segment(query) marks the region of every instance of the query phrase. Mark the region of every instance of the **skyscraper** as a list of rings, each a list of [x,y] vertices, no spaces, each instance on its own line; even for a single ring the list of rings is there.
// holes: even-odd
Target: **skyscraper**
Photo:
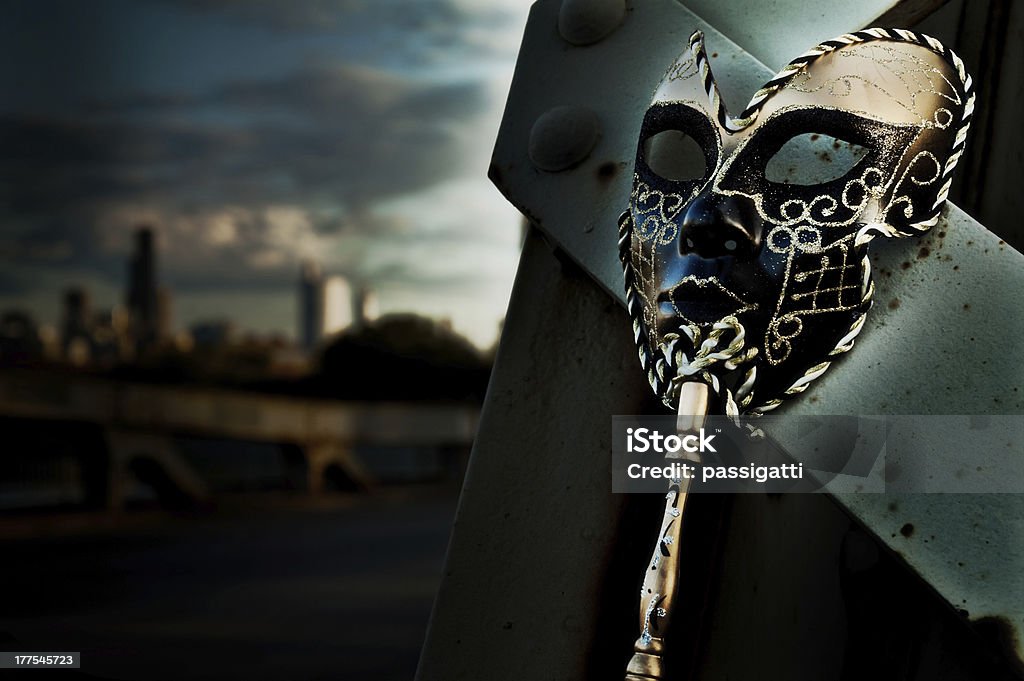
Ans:
[[[362,329],[369,323],[374,321],[379,315],[378,302],[376,294],[365,285],[361,285],[356,288],[353,293],[352,312],[353,316],[352,323],[352,327],[356,329]]]
[[[137,346],[141,349],[153,345],[159,338],[159,297],[156,280],[156,261],[154,247],[154,234],[152,228],[143,225],[135,231],[135,248],[129,263],[129,278],[126,302],[131,319],[132,332]]]
[[[299,299],[298,340],[301,347],[308,352],[314,348],[320,337],[320,333],[323,323],[323,281],[318,264],[314,261],[306,261],[301,265],[299,288]]]
[[[351,288],[347,280],[343,277],[336,275],[331,275],[324,280],[322,290],[322,316],[321,337],[326,337],[334,335],[343,331],[351,325],[353,316],[352,304],[353,300]]]
[[[92,320],[90,298],[88,293],[84,288],[75,286],[67,289],[64,295],[64,308],[61,329],[62,342],[65,347],[75,337],[88,337]]]
[[[341,332],[350,327],[354,322],[353,292],[348,280],[339,275],[323,276],[317,263],[313,261],[307,261],[302,264],[300,272],[299,293],[299,318],[298,338],[300,346],[307,352],[312,351],[324,338]]]
[[[93,342],[92,333],[92,317],[90,307],[90,298],[87,291],[80,287],[71,287],[64,292],[64,312],[60,327],[61,354],[66,359],[77,365],[85,364],[91,359]]]
[[[157,288],[157,303],[156,326],[157,337],[162,339],[169,338],[174,335],[173,322],[174,309],[173,300],[173,296],[169,288],[163,287]]]

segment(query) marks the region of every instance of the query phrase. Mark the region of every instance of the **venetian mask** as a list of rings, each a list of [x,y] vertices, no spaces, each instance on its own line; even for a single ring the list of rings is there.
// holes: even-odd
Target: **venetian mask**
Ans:
[[[712,385],[728,413],[769,411],[823,372],[835,356],[850,349],[870,307],[873,289],[867,247],[872,238],[915,236],[935,225],[963,147],[973,108],[972,83],[959,58],[932,38],[907,31],[871,29],[830,40],[799,57],[759,90],[739,118],[731,118],[721,103],[699,31],[662,79],[642,123],[629,208],[620,219],[620,247],[637,344],[652,387],[667,405],[675,408],[680,380],[697,378]]]

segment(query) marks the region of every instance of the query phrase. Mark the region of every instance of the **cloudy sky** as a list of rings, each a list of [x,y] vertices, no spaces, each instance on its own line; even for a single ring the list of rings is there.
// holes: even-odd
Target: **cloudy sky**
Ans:
[[[98,307],[121,301],[132,230],[140,223],[155,225],[160,239],[160,280],[174,292],[176,326],[226,315],[248,330],[295,332],[298,262],[309,257],[376,290],[382,311],[411,310],[452,320],[456,327],[482,346],[492,342],[505,308],[518,255],[520,220],[484,177],[528,9],[528,0],[28,0],[7,5],[0,32],[5,55],[0,66],[0,309],[26,307],[45,323],[58,319],[60,291],[72,283],[86,285]]]

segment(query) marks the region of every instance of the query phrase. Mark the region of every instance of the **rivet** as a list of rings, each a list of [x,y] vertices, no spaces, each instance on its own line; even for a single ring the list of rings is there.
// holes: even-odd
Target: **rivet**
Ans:
[[[544,113],[535,121],[530,134],[528,151],[531,162],[539,169],[552,172],[568,169],[582,162],[594,148],[600,135],[600,126],[596,114],[589,109],[577,106],[557,106]]]
[[[560,35],[569,43],[580,46],[592,44],[599,41],[614,31],[622,22],[626,12],[625,0],[563,0],[558,17],[558,27]]]

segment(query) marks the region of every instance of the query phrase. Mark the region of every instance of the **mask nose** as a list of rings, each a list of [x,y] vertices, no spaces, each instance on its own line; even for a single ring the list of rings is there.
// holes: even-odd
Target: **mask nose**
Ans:
[[[761,221],[750,202],[739,200],[734,197],[701,192],[689,205],[684,213],[679,240],[679,248],[682,255],[695,254],[706,259],[728,256],[748,255],[755,252],[761,241]]]

